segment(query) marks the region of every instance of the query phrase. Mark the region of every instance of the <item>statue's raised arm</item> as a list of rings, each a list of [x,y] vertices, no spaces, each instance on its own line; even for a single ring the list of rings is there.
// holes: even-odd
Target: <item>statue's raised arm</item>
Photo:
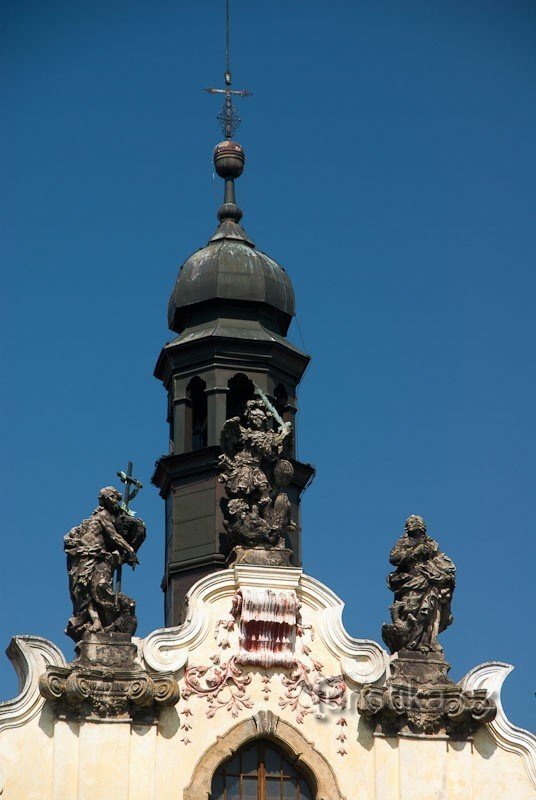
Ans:
[[[278,455],[283,455],[291,447],[293,439],[293,430],[291,421],[282,422],[277,430],[276,439],[278,450]]]

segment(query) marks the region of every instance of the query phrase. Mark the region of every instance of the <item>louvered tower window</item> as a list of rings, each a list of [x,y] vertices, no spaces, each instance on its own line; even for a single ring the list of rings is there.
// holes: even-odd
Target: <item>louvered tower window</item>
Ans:
[[[308,781],[302,773],[292,765],[284,752],[271,743],[262,741],[257,741],[242,748],[231,758],[221,764],[215,773],[212,781],[211,800],[314,800],[315,796]]]

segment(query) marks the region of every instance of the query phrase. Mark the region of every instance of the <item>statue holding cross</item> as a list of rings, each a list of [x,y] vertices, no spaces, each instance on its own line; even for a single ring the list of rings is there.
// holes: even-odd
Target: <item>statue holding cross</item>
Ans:
[[[113,486],[104,487],[99,493],[99,505],[90,517],[75,527],[65,536],[64,547],[67,557],[70,593],[73,605],[73,614],[68,623],[66,633],[77,642],[87,634],[103,632],[109,633],[118,632],[133,635],[136,629],[135,601],[121,592],[121,573],[123,564],[129,564],[133,569],[138,563],[137,552],[146,537],[145,523],[128,508],[130,502],[143,485],[132,475],[132,465],[130,461],[126,473],[117,472],[125,486],[123,495]],[[118,579],[114,590],[113,577],[117,570]]]
[[[129,507],[130,501],[133,500],[143,486],[140,481],[132,476],[133,467],[133,463],[129,460],[126,473],[118,469],[116,474],[124,484],[123,499],[121,505],[122,510],[129,516],[134,516],[134,512],[131,511]],[[122,564],[118,564],[116,574],[116,604],[121,593],[122,577]]]

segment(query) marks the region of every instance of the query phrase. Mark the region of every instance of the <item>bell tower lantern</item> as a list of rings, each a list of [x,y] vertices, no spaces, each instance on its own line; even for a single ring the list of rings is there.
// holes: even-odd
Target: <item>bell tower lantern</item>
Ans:
[[[241,415],[246,405],[260,390],[284,421],[290,422],[295,430],[298,385],[310,358],[287,340],[286,335],[295,310],[292,283],[285,269],[257,248],[241,225],[242,213],[235,200],[235,180],[241,175],[246,157],[240,144],[226,139],[214,149],[215,170],[224,181],[224,201],[218,212],[219,225],[207,245],[188,258],[181,268],[169,300],[168,323],[177,336],[162,348],[154,374],[162,381],[168,396],[169,453],[158,460],[153,480],[166,504],[165,571],[162,584],[166,599],[166,626],[179,624],[183,618],[186,592],[204,574],[226,567],[231,550],[221,510],[224,492],[219,476],[220,435],[226,420]],[[295,473],[288,489],[293,527],[288,536],[293,566],[301,565],[300,495],[314,474],[312,466],[296,461],[294,444],[290,454]]]

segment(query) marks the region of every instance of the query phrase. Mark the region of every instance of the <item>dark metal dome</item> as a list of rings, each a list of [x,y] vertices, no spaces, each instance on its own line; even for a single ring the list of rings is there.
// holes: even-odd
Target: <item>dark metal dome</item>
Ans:
[[[180,271],[169,302],[168,313],[169,327],[179,333],[187,326],[192,314],[200,304],[206,305],[214,301],[221,301],[226,305],[246,303],[252,305],[263,305],[269,316],[273,316],[280,332],[285,336],[295,310],[295,302],[292,284],[285,270],[267,255],[255,249],[249,242],[235,238],[219,238],[211,240],[207,246],[199,250],[186,260]]]
[[[285,270],[267,255],[257,250],[240,224],[242,213],[236,204],[234,194],[234,179],[244,158],[243,149],[236,142],[224,142],[216,147],[214,157],[218,172],[226,180],[225,199],[218,213],[220,223],[216,232],[207,245],[188,258],[181,268],[169,301],[168,314],[169,327],[179,333],[211,309],[222,315],[233,316],[232,308],[252,311],[272,321],[279,332],[285,335],[295,311],[295,302],[292,284]]]

